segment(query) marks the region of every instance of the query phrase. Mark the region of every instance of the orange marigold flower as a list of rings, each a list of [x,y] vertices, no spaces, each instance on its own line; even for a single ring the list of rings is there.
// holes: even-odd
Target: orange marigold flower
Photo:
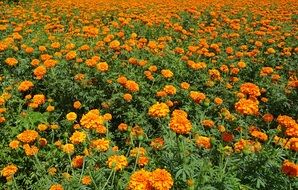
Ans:
[[[245,98],[241,99],[235,104],[235,109],[242,114],[247,115],[257,115],[259,112],[258,104],[259,104],[257,100],[247,99],[243,99]]]
[[[158,137],[154,139],[153,139],[150,144],[151,147],[155,150],[161,150],[163,148],[164,144],[164,142],[163,138],[159,137]]]
[[[168,115],[169,111],[170,111],[168,106],[166,105],[168,104],[162,103],[156,102],[158,103],[156,103],[149,108],[148,114],[152,117],[166,117]]]
[[[125,84],[125,87],[129,90],[133,92],[135,92],[139,91],[139,86],[135,81],[131,80],[127,80]]]
[[[163,70],[162,69],[161,74],[162,74],[164,78],[170,78],[174,75],[173,72],[167,69]]]
[[[211,139],[208,137],[201,136],[197,136],[196,139],[196,144],[198,147],[202,147],[206,149],[210,149],[212,145],[211,144]]]
[[[191,91],[190,94],[190,98],[197,103],[201,103],[206,97],[204,93],[199,92],[195,91]]]
[[[102,152],[104,152],[108,150],[109,148],[109,140],[104,139],[103,137],[102,139],[92,140],[91,143],[91,147],[96,149],[97,150],[98,150]]]
[[[121,170],[127,166],[128,166],[128,162],[126,157],[123,155],[113,155],[108,158],[107,163],[109,168],[114,170],[117,171]]]
[[[186,90],[189,89],[190,85],[190,84],[186,82],[183,82],[180,84],[181,88]]]
[[[82,180],[81,181],[83,185],[90,185],[92,181],[90,176],[83,176]]]
[[[84,142],[87,136],[85,132],[75,131],[70,138],[71,143],[75,144],[79,144]]]
[[[109,46],[111,49],[118,50],[120,47],[120,42],[117,40],[112,40],[114,41],[110,42]]]
[[[163,89],[164,93],[165,92],[167,93],[165,94],[172,95],[176,94],[176,88],[172,85],[166,85]]]
[[[18,60],[14,58],[7,58],[6,60],[5,58],[5,63],[10,66],[15,66],[18,62]]]
[[[70,51],[66,54],[65,58],[66,56],[66,60],[69,60],[67,61],[75,59],[77,55],[75,51]]]
[[[34,75],[35,75],[37,79],[42,79],[44,75],[45,75],[47,71],[45,67],[43,66],[39,66],[35,69],[34,70]]]
[[[214,99],[214,103],[218,105],[222,104],[223,102],[223,100],[221,98],[217,97]]]
[[[108,70],[109,66],[106,62],[101,62],[96,65],[98,71],[105,72]]]
[[[9,165],[5,167],[1,170],[1,175],[4,177],[8,177],[12,176],[18,171],[18,167],[16,165],[12,164]]]
[[[136,171],[130,176],[130,179],[128,185],[128,189],[131,190],[152,190],[152,187],[150,183],[149,179],[151,175],[151,172],[147,171],[143,169]]]
[[[205,127],[210,128],[214,126],[214,122],[211,120],[205,119],[207,120],[204,120],[200,123]]]
[[[173,181],[172,177],[170,173],[164,169],[159,169],[159,168],[155,170],[151,173],[150,179],[150,183],[155,190],[170,190],[173,185]]]
[[[9,145],[10,148],[15,149],[19,148],[19,146],[20,142],[18,140],[14,140],[10,142]]]
[[[80,124],[86,128],[89,129],[89,128],[91,129],[95,129],[103,125],[104,123],[104,119],[100,114],[99,110],[95,109],[94,109],[92,110],[91,110],[86,114],[83,115],[80,121]]]
[[[17,139],[24,143],[29,143],[33,142],[37,139],[38,135],[38,134],[39,133],[34,130],[26,130],[24,131],[18,135],[17,134]]]
[[[183,111],[181,109],[182,113],[184,112],[185,114],[182,114],[180,115],[176,113],[180,111],[179,110],[175,110],[172,114],[172,117],[169,124],[171,129],[172,130],[178,134],[187,134],[191,131],[192,127],[192,126],[191,122],[187,119],[187,114]]]
[[[244,94],[248,95],[252,97],[257,97],[261,95],[261,94],[260,90],[258,86],[252,83],[246,83],[242,84],[240,88],[240,92],[242,92]]]
[[[81,168],[83,165],[84,160],[84,156],[79,155],[77,156],[76,156],[72,159],[71,166],[74,168]]]
[[[23,144],[24,151],[25,149],[25,154],[28,156],[33,156],[37,154],[39,150],[36,146],[32,145],[34,146],[30,146],[29,144],[25,144],[24,146]]]
[[[267,141],[268,139],[267,133],[266,135],[265,133],[255,130],[254,129],[251,133],[252,136],[262,141]]]
[[[298,177],[298,165],[293,162],[286,160],[283,163],[282,168],[282,172],[289,176],[294,177]]]
[[[34,103],[38,105],[44,104],[46,99],[44,95],[42,94],[38,94],[34,95],[32,100],[33,102]]]
[[[128,125],[124,123],[122,123],[118,125],[118,130],[121,131],[127,131],[128,127]]]
[[[262,117],[264,121],[268,123],[271,122],[274,118],[274,116],[272,114],[268,113],[266,114],[264,114],[263,117]]]
[[[134,157],[145,156],[147,152],[145,148],[141,147],[135,147],[137,148],[132,148],[134,149],[130,150],[130,156]]]
[[[26,80],[24,81],[19,85],[18,90],[18,91],[23,92],[24,92],[32,88],[34,85],[31,81]]]
[[[123,95],[123,99],[128,102],[130,102],[132,99],[133,98],[131,94],[127,93]]]
[[[55,184],[51,186],[49,190],[64,190],[63,186],[59,184]]]
[[[80,109],[81,108],[81,104],[80,101],[76,101],[73,103],[73,107],[76,109]]]

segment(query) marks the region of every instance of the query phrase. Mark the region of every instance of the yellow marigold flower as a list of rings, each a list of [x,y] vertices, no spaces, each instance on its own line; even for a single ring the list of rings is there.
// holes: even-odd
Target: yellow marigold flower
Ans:
[[[24,92],[32,88],[34,85],[31,81],[26,80],[24,81],[19,85],[18,90],[18,91],[23,92]]]
[[[114,170],[117,171],[121,170],[127,166],[128,166],[128,162],[126,157],[123,155],[113,155],[108,158],[107,163],[109,168]]]
[[[109,113],[107,113],[103,115],[103,119],[106,121],[108,121],[112,120],[112,115]]]
[[[77,114],[75,112],[71,112],[67,114],[66,117],[68,121],[73,121],[77,119]]]
[[[37,127],[39,131],[44,131],[48,129],[48,125],[44,124],[39,124]]]
[[[145,156],[147,152],[145,148],[141,147],[135,147],[137,148],[132,148],[134,149],[130,150],[130,156],[132,157],[136,157]]]
[[[153,105],[150,107],[148,112],[149,116],[156,117],[166,117],[170,111],[168,105],[164,103],[161,103],[157,102],[157,103]]]
[[[68,154],[73,154],[74,153],[74,149],[75,149],[73,144],[66,144],[62,146],[62,151]]]
[[[10,66],[15,66],[18,62],[18,60],[14,58],[7,58],[6,60],[5,58],[5,63]]]
[[[9,165],[5,167],[1,170],[1,174],[3,177],[7,177],[12,176],[18,171],[18,167],[16,165],[12,164]]]
[[[85,141],[86,137],[87,136],[85,132],[75,131],[71,137],[70,138],[70,142],[71,140],[72,144],[79,144]]]
[[[151,172],[147,171],[143,169],[142,170],[136,171],[132,174],[129,181],[128,188],[130,190],[151,190],[153,189],[150,183],[150,180]]]
[[[81,181],[83,185],[90,185],[92,181],[90,176],[83,176],[82,180]]]
[[[92,140],[91,143],[91,147],[103,152],[108,150],[109,148],[109,140],[107,140],[103,138],[102,139]]]
[[[71,166],[74,168],[81,168],[83,165],[84,160],[84,156],[78,155],[80,156],[75,156],[72,160]]]
[[[257,115],[259,113],[258,104],[259,104],[257,100],[247,99],[243,99],[245,98],[241,99],[235,104],[235,109],[239,112],[244,115]]]
[[[18,135],[17,134],[17,139],[24,143],[29,143],[33,142],[37,139],[38,135],[38,134],[39,133],[34,130],[26,130],[24,131]]]
[[[59,184],[55,184],[51,186],[49,190],[64,190],[63,186]]]
[[[55,167],[50,167],[48,170],[49,175],[54,176],[56,174],[57,170]]]
[[[155,169],[151,174],[150,179],[150,183],[155,190],[170,190],[174,183],[172,177],[170,173],[164,169]]]

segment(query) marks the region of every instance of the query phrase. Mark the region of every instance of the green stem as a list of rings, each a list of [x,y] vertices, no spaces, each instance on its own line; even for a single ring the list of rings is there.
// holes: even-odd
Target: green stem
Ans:
[[[103,190],[105,190],[105,188],[109,181],[114,171],[113,169],[112,169],[108,178],[102,189]]]

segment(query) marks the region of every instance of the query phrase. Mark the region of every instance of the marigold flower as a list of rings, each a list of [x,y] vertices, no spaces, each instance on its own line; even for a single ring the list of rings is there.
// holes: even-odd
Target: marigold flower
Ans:
[[[127,80],[125,84],[125,87],[132,92],[135,92],[139,91],[139,86],[136,82],[131,80]]]
[[[167,69],[163,70],[161,70],[161,74],[162,74],[164,78],[170,78],[174,75],[173,72]]]
[[[99,110],[95,109],[91,110],[86,114],[83,115],[80,121],[80,124],[86,128],[89,129],[94,129],[98,128],[102,126],[104,122],[104,119],[100,114]]]
[[[90,185],[92,181],[90,176],[83,176],[82,180],[81,181],[83,185]]]
[[[70,51],[66,54],[65,58],[66,56],[66,60],[69,60],[67,61],[75,59],[77,55],[75,51]]]
[[[282,168],[282,172],[289,176],[294,177],[298,177],[298,165],[293,162],[286,160],[283,163]]]
[[[179,115],[175,113],[177,113],[177,110],[176,110],[172,113],[172,117],[169,125],[171,129],[172,130],[178,134],[187,134],[191,131],[192,127],[192,126],[191,122],[187,119],[187,115],[183,114]],[[182,109],[181,111],[183,112]]]
[[[128,162],[126,157],[123,155],[113,155],[108,158],[107,163],[109,168],[114,170],[117,171],[121,170],[127,166],[128,166]]]
[[[130,102],[132,99],[133,98],[131,94],[127,93],[123,95],[123,99],[128,102]]]
[[[257,97],[261,95],[259,87],[252,83],[246,83],[242,84],[240,88],[240,92],[242,92],[242,93],[250,96],[251,97]]]
[[[5,58],[5,63],[10,66],[15,66],[18,62],[18,60],[14,58],[7,58],[6,60]]]
[[[74,168],[81,168],[83,165],[84,160],[84,156],[79,155],[77,156],[76,156],[72,159],[71,166]]]
[[[79,144],[84,142],[87,136],[85,132],[75,131],[70,138],[71,143],[74,144]]]
[[[200,92],[195,91],[191,91],[189,95],[190,95],[190,97],[193,101],[197,103],[201,103],[206,97],[205,94],[204,94]]]
[[[51,186],[49,190],[64,190],[63,186],[59,184],[55,184]]]
[[[30,146],[29,144],[25,144],[24,146],[23,144],[24,151],[25,149],[25,154],[28,156],[33,156],[37,154],[39,150],[36,146],[32,145],[34,146]]]
[[[267,141],[268,139],[267,133],[266,135],[265,133],[255,130],[254,129],[251,133],[252,136],[262,141]]]
[[[136,171],[130,176],[129,184],[128,185],[128,189],[131,190],[152,190],[152,186],[151,186],[149,178],[150,178],[151,174],[152,173],[143,169]]]
[[[172,85],[166,85],[163,89],[164,93],[165,92],[167,93],[165,94],[172,95],[176,94],[176,88]]]
[[[170,111],[168,106],[166,105],[168,104],[162,103],[156,102],[158,103],[156,103],[149,108],[148,114],[152,117],[166,117],[168,115],[169,111]]]
[[[75,149],[74,145],[72,144],[64,144],[66,145],[62,145],[62,151],[68,154],[73,154]]]
[[[181,88],[185,90],[189,89],[190,85],[190,84],[186,82],[182,82],[180,85]]]
[[[109,148],[109,140],[104,139],[103,137],[102,139],[92,140],[91,143],[91,147],[96,149],[97,150],[98,150],[102,152],[104,152],[108,150]]]
[[[245,115],[257,115],[259,113],[258,104],[259,104],[257,100],[247,99],[243,99],[245,98],[241,99],[235,104],[235,109],[239,112]]]
[[[26,80],[24,81],[19,85],[18,90],[18,91],[23,92],[24,92],[32,88],[34,85],[31,81]]]
[[[172,177],[170,173],[164,169],[155,169],[151,174],[150,179],[150,183],[155,190],[168,190],[172,187],[174,182],[173,181]]]
[[[196,144],[198,147],[202,147],[206,149],[210,149],[212,145],[211,146],[211,141],[209,137],[199,136],[197,136],[196,139]]]
[[[19,146],[20,142],[18,140],[14,140],[10,142],[9,145],[10,148],[15,149],[19,148]]]
[[[114,41],[110,42],[109,46],[111,49],[118,50],[120,46],[120,42],[117,40],[112,40]]]
[[[26,130],[24,131],[18,135],[17,134],[17,139],[22,142],[25,143],[29,143],[33,142],[37,139],[38,135],[38,132],[37,132],[33,130]]]
[[[109,66],[106,62],[101,62],[96,65],[98,71],[104,72],[108,70]]]
[[[35,69],[34,70],[34,75],[35,75],[37,79],[42,79],[46,73],[47,71],[45,67],[43,66],[39,66]]]
[[[12,176],[18,171],[18,167],[16,165],[12,164],[9,165],[5,167],[1,170],[1,174],[3,177],[7,177]]]
[[[71,112],[67,114],[66,117],[68,121],[73,121],[77,119],[77,114],[75,112]]]
[[[150,144],[151,147],[155,150],[161,150],[163,148],[164,144],[164,142],[163,138],[159,137],[158,137],[154,139],[153,139]]]

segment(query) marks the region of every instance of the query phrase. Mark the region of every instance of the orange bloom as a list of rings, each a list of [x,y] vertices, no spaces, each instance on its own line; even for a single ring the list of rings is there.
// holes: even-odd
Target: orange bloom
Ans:
[[[149,179],[152,173],[147,171],[143,169],[141,170],[135,171],[130,177],[129,183],[128,185],[128,189],[131,190],[152,190],[152,187],[150,183]]]
[[[37,139],[38,135],[38,133],[36,131],[32,130],[26,130],[24,131],[18,135],[17,136],[18,140],[19,140],[24,143],[29,143],[33,142]]]
[[[150,179],[150,183],[155,190],[170,190],[174,183],[172,177],[170,173],[164,169],[155,169],[151,174]]]
[[[108,167],[111,169],[115,169],[113,170],[117,171],[124,169],[127,165],[128,167],[128,162],[126,157],[123,155],[117,156],[119,155],[112,155],[114,156],[110,156],[107,161]]]
[[[67,114],[66,117],[68,121],[73,121],[77,119],[77,114],[75,112],[71,112]]]
[[[196,144],[198,147],[202,147],[206,149],[210,149],[212,145],[211,146],[211,141],[209,137],[199,136],[197,136],[196,139]]]
[[[39,66],[35,69],[34,70],[34,75],[35,75],[37,79],[42,79],[44,75],[45,75],[47,71],[45,67],[43,66]]]
[[[6,60],[5,58],[5,63],[10,66],[15,66],[18,62],[19,61],[14,58],[7,58]]]
[[[26,81],[24,81],[19,85],[18,89],[20,92],[24,92],[30,89],[35,85],[30,81],[24,80]]]
[[[139,86],[135,81],[130,80],[126,81],[125,86],[125,87],[132,92],[136,92],[139,91]]]
[[[294,177],[298,177],[298,165],[294,163],[287,160],[286,159],[283,163],[282,168],[282,172],[289,176]]]
[[[168,115],[169,111],[170,111],[168,106],[166,105],[168,104],[162,103],[157,102],[156,104],[152,105],[149,109],[148,114],[153,117],[164,117]]]

